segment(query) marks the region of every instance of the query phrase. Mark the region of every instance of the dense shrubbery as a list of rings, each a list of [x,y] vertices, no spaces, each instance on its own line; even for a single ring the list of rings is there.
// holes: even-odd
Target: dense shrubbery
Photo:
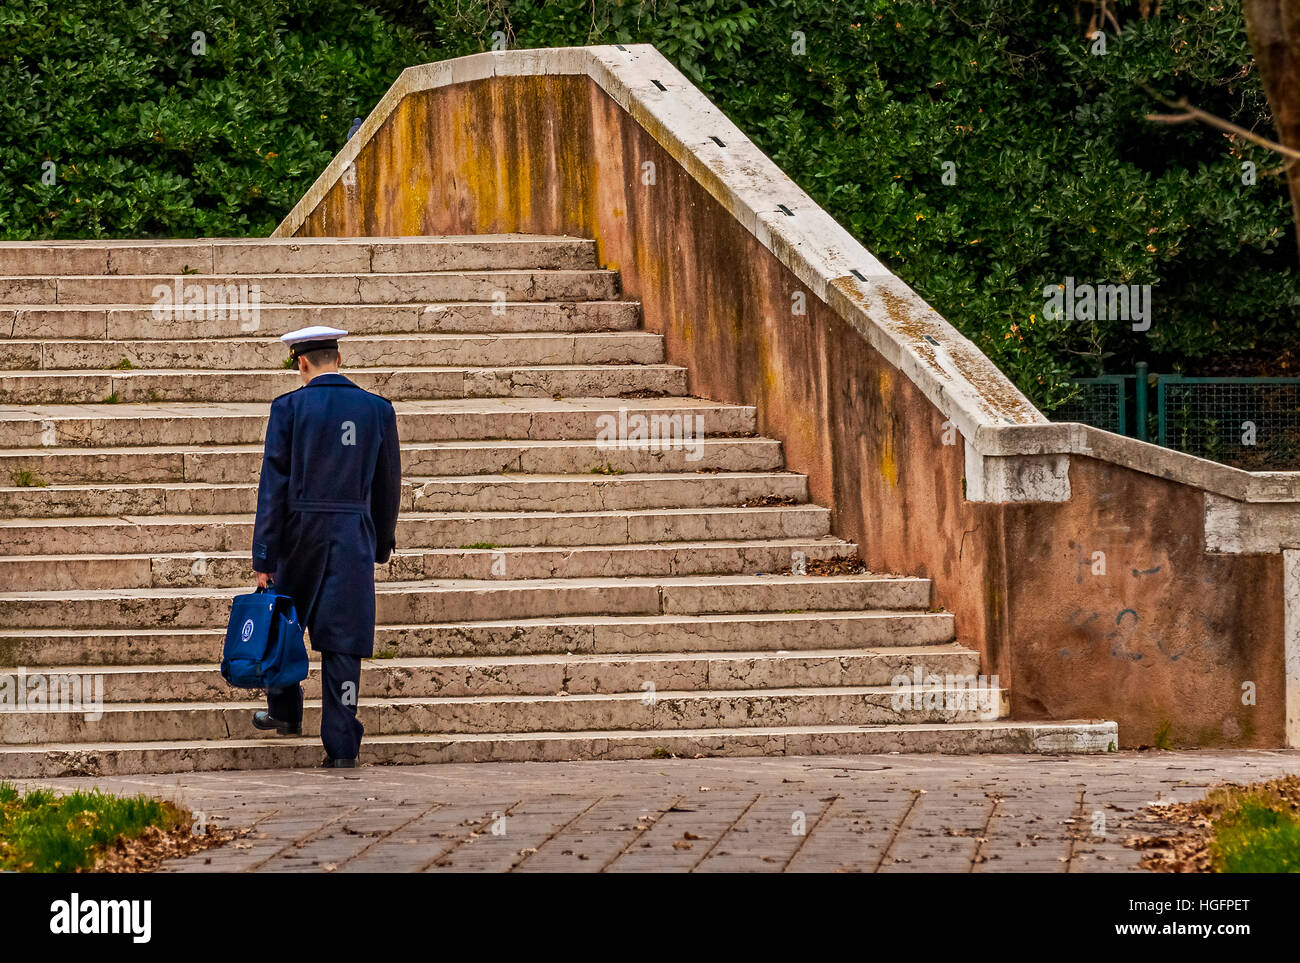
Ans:
[[[396,30],[378,13],[349,0],[240,0],[228,7],[201,0],[5,0],[0,9],[0,187],[0,235],[11,238],[42,237],[268,235],[342,144],[354,117],[368,112],[402,68],[427,56],[408,31]],[[54,162],[55,184],[44,185],[41,177],[45,161]],[[193,54],[195,30],[206,34],[206,53]]]
[[[1293,341],[1300,291],[1290,219],[1276,156],[1199,125],[1152,125],[1142,115],[1161,108],[1142,87],[1177,95],[1245,127],[1272,134],[1238,5],[1168,1],[1147,21],[1120,3],[1121,34],[1109,36],[1106,56],[1094,56],[1070,5],[1028,13],[1023,0],[865,0],[857,5],[801,0],[614,3],[586,0],[374,0],[370,9],[328,0],[242,3],[237,17],[204,4],[67,3],[59,15],[29,13],[37,4],[7,3],[0,15],[0,117],[12,135],[1,149],[0,232],[11,237],[269,232],[339,145],[352,116],[365,113],[404,64],[484,50],[501,29],[514,47],[652,41],[841,222],[986,351],[1041,404],[1061,398],[1069,375],[1126,369],[1135,360],[1193,371],[1243,351],[1263,360]],[[1042,289],[1069,276],[1081,282],[1153,284],[1153,325],[1144,335],[1124,322],[1045,321]],[[56,187],[39,186],[39,165],[47,156],[61,165]],[[189,55],[191,30],[208,32],[207,57]],[[1242,185],[1242,162],[1257,164],[1259,183]],[[806,55],[791,54],[793,31],[806,34]],[[942,184],[943,162],[955,163],[956,184]]]

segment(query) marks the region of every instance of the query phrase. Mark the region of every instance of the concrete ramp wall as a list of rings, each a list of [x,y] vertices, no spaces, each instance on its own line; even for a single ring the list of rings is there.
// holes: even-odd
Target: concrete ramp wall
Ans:
[[[1011,690],[1013,717],[1024,719],[1106,718],[1116,720],[1125,745],[1276,746],[1300,742],[1300,475],[1239,471],[1081,425],[1049,423],[988,359],[818,207],[653,47],[635,45],[488,53],[407,69],[275,233],[280,236],[367,236],[522,232],[595,238],[601,264],[621,271],[626,295],[643,302],[645,326],[666,336],[669,360],[689,368],[691,392],[711,399],[759,406],[759,432],[784,441],[788,466],[809,475],[814,499],[833,508],[835,533],[856,543],[873,569],[933,578],[936,603],[956,613],[958,635]]]

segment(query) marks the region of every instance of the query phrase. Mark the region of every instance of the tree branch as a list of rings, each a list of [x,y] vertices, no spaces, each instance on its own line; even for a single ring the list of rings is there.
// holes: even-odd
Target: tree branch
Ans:
[[[1198,121],[1249,141],[1291,159],[1285,166],[1289,168],[1296,160],[1300,160],[1300,151],[1271,140],[1189,104],[1186,98],[1173,101],[1158,94],[1148,88],[1147,92],[1153,97],[1169,107],[1183,111],[1179,114],[1146,114],[1145,119],[1158,123],[1175,124]]]

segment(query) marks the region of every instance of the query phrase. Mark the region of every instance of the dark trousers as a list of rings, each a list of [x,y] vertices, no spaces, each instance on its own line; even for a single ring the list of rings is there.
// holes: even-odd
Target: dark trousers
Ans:
[[[359,656],[336,652],[321,651],[322,691],[321,739],[328,756],[333,759],[357,757],[364,730],[357,716],[361,660]],[[274,719],[294,724],[301,723],[303,711],[303,696],[300,685],[284,688],[267,688],[268,712]]]

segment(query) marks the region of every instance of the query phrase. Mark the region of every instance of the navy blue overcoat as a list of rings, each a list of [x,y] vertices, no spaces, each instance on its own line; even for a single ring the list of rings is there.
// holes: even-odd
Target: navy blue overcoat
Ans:
[[[367,657],[373,653],[375,619],[374,564],[386,562],[393,551],[401,488],[400,450],[394,408],[388,400],[364,390],[339,373],[324,373],[313,378],[309,384],[275,399],[271,406],[259,486],[252,556],[255,571],[272,573],[278,592],[292,596],[313,648]]]

